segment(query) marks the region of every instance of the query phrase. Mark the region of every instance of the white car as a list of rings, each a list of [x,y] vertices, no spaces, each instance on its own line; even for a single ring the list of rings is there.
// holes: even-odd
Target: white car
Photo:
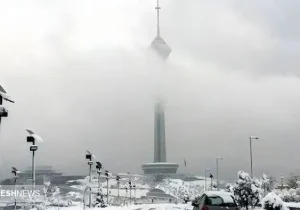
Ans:
[[[231,193],[219,191],[206,191],[208,192],[204,192],[202,196],[196,198],[192,203],[193,207],[194,205],[194,210],[224,210],[225,207],[228,210],[237,210],[239,209],[236,202],[234,197]]]

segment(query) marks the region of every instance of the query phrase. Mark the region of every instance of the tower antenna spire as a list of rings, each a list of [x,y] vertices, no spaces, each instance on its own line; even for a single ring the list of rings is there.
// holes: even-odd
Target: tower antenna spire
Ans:
[[[157,0],[157,6],[155,8],[157,11],[157,35],[160,35],[160,31],[159,20],[159,11],[161,8],[159,5],[159,0]]]

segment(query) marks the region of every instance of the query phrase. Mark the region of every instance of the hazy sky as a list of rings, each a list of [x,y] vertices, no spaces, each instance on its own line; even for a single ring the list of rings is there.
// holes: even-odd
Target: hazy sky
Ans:
[[[220,179],[234,179],[239,169],[250,170],[249,149],[249,135],[257,135],[261,139],[253,142],[254,174],[259,176],[264,172],[269,172],[277,176],[286,175],[299,168],[300,123],[300,50],[299,1],[255,0],[205,0],[161,0],[161,35],[173,50],[164,68],[149,53],[149,46],[156,33],[156,0],[80,0],[29,0],[25,1],[9,0],[0,0],[0,82],[17,103],[11,105],[6,103],[10,117],[2,120],[0,140],[1,147],[1,175],[9,175],[11,165],[23,169],[31,164],[31,155],[26,139],[25,128],[31,128],[45,139],[37,153],[37,164],[53,165],[56,169],[67,173],[86,174],[88,167],[84,158],[86,148],[90,149],[109,171],[116,172],[141,172],[140,164],[153,161],[153,108],[155,96],[159,90],[165,95],[167,156],[168,161],[180,163],[180,172],[185,171],[202,175],[207,167],[215,170],[215,158],[221,155],[224,159],[220,164]],[[165,88],[156,88],[157,83],[161,78]],[[183,169],[183,158],[187,159],[188,167]]]

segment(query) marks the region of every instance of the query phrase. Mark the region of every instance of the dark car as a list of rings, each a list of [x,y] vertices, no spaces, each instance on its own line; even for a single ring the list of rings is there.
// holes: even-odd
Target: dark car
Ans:
[[[195,198],[195,199],[192,203],[193,207],[194,205],[194,210],[237,210],[239,209],[233,195],[231,193],[219,191],[207,191],[209,192],[205,192],[202,196]]]

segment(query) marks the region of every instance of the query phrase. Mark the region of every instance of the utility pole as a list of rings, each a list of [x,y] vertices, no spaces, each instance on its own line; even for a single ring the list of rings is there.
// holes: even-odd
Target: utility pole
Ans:
[[[219,188],[219,160],[223,160],[223,158],[221,157],[217,157],[216,160],[216,167],[217,177],[217,181],[216,185],[218,185],[216,187],[218,192]]]
[[[206,175],[209,170],[210,172],[210,169],[205,169],[205,192],[207,189],[207,183],[206,185],[207,181],[207,175]]]
[[[256,140],[260,139],[256,136],[251,136],[249,137],[250,141],[250,154],[251,168],[251,178],[253,178],[253,168],[252,153],[252,139]]]

